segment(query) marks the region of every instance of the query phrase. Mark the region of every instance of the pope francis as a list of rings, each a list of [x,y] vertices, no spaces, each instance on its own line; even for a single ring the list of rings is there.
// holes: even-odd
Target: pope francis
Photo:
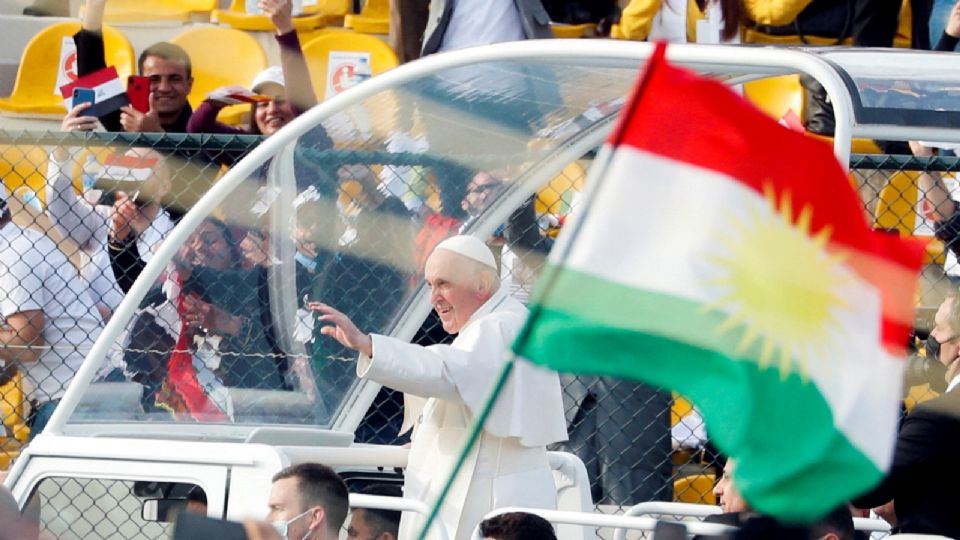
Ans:
[[[439,243],[426,262],[425,279],[431,290],[431,302],[448,334],[458,334],[452,344],[423,347],[380,335],[368,335],[356,327],[345,315],[325,304],[313,304],[325,326],[320,331],[360,353],[357,374],[405,393],[405,428],[414,427],[403,495],[433,503],[457,458],[472,422],[499,373],[508,348],[522,326],[528,310],[500,287],[494,256],[483,242],[471,236],[456,236]],[[509,506],[556,508],[556,492],[545,446],[567,438],[558,376],[554,373],[521,361],[516,364],[482,432],[441,511],[440,518],[451,539],[466,540],[485,514],[495,508]],[[405,512],[402,516],[399,539],[415,539],[424,517]]]

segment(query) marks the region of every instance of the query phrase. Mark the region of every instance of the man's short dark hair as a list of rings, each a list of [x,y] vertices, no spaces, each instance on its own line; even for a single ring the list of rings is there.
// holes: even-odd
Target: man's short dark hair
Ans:
[[[810,538],[814,540],[820,538],[829,533],[836,534],[840,540],[853,540],[855,532],[852,514],[850,510],[846,505],[842,505],[834,510],[824,518],[810,526]]]
[[[138,71],[142,74],[145,60],[149,57],[157,57],[165,60],[178,62],[184,65],[185,71],[188,79],[192,77],[192,64],[188,54],[182,47],[168,42],[158,42],[146,48],[140,55],[138,59]]]
[[[298,493],[303,510],[317,506],[324,508],[330,530],[339,531],[345,521],[348,510],[348,489],[342,478],[330,467],[316,463],[302,463],[285,468],[273,476],[272,483],[283,479],[296,478],[298,482]]]
[[[363,515],[368,526],[375,538],[386,532],[392,534],[395,539],[398,535],[399,527],[401,516],[401,511],[383,509],[365,508],[357,508],[363,510]],[[399,485],[383,484],[371,484],[358,491],[361,494],[396,497],[402,497],[402,491]]]
[[[199,486],[193,486],[187,494],[186,499],[187,501],[191,501],[208,505],[207,497],[204,490]]]
[[[480,533],[483,538],[491,538],[497,540],[557,540],[553,527],[548,521],[538,515],[522,512],[513,512],[498,515],[480,522]]]

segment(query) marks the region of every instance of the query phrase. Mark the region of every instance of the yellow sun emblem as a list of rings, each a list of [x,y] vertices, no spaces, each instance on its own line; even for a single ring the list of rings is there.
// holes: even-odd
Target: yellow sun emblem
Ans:
[[[724,311],[729,316],[715,329],[721,334],[742,327],[742,334],[734,352],[739,356],[759,341],[761,345],[758,361],[761,367],[769,367],[777,355],[781,375],[785,377],[792,371],[796,358],[801,376],[806,376],[808,364],[812,357],[823,357],[831,329],[836,323],[835,310],[845,306],[838,290],[846,280],[840,262],[842,256],[829,254],[825,248],[832,231],[828,225],[815,233],[811,231],[812,208],[808,205],[802,208],[794,221],[792,203],[789,192],[783,191],[778,207],[773,187],[766,185],[763,194],[773,213],[754,206],[745,218],[732,217],[732,229],[721,236],[719,243],[722,253],[708,255],[705,260],[720,273],[704,284],[717,289],[719,296],[705,306],[705,310]]]

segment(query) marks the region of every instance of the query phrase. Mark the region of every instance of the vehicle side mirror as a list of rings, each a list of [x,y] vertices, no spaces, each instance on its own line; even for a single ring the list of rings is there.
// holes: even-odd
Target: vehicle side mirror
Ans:
[[[144,521],[159,522],[174,522],[178,514],[186,509],[187,503],[187,499],[163,499],[153,498],[144,500],[141,511],[141,516]]]

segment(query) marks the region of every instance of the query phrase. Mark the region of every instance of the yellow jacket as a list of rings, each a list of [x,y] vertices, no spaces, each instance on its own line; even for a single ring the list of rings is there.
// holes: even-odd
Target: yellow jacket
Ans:
[[[743,0],[744,9],[749,18],[759,24],[768,25],[783,25],[791,23],[813,0]],[[622,39],[646,40],[650,33],[653,19],[663,6],[664,2],[676,2],[685,0],[632,0],[622,11],[619,27]],[[700,11],[695,0],[687,0],[687,31],[688,41],[696,41],[696,21],[704,18],[704,13]]]

